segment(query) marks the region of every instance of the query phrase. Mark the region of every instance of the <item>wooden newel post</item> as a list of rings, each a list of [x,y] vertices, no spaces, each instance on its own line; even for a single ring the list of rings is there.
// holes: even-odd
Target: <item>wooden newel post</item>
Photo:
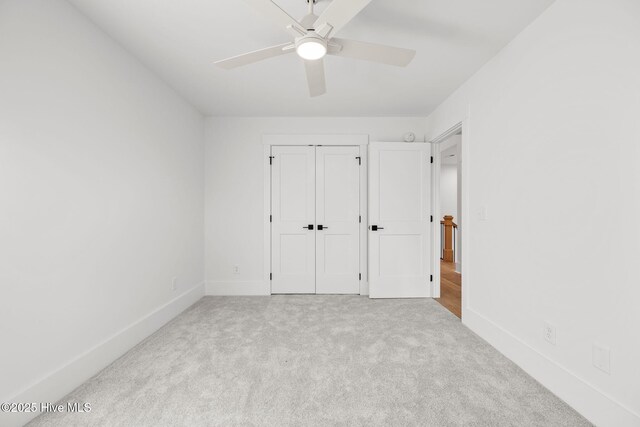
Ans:
[[[454,262],[454,255],[453,242],[454,234],[453,230],[456,225],[453,221],[453,216],[446,215],[443,222],[444,226],[444,242],[443,261],[448,262]]]

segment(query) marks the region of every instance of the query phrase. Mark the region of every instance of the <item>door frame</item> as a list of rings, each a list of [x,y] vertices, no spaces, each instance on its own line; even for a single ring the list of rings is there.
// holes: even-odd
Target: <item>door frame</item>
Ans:
[[[263,282],[271,295],[271,225],[270,221],[271,209],[271,170],[270,159],[272,146],[358,146],[361,164],[360,171],[360,210],[362,218],[360,225],[360,270],[361,274],[360,287],[360,295],[369,295],[368,274],[368,235],[367,231],[368,217],[368,153],[369,135],[360,134],[266,134],[262,136],[263,150],[263,162],[264,207],[263,222],[264,226],[263,237],[264,246],[263,253]]]
[[[434,273],[433,290],[434,298],[440,298],[440,258],[439,241],[436,237],[440,232],[439,228],[441,215],[440,206],[440,181],[441,161],[440,144],[457,133],[461,132],[460,150],[462,159],[461,170],[461,203],[460,210],[461,216],[458,220],[462,232],[460,250],[460,256],[462,261],[461,274],[463,290],[461,304],[461,321],[464,322],[464,314],[470,303],[470,292],[468,268],[469,262],[470,213],[469,208],[469,121],[468,117],[462,121],[457,123],[435,138],[429,141],[432,145],[432,151],[434,159],[432,182],[432,189],[434,220],[433,225],[434,237],[433,241],[434,249],[432,256],[433,269]]]

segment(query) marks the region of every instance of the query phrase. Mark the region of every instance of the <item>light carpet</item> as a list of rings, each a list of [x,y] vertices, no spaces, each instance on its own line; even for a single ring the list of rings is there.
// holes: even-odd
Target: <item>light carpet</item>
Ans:
[[[459,322],[457,318],[431,299],[411,300],[376,300],[355,296],[274,296],[270,297],[205,297],[193,306],[66,397],[61,402],[90,402],[92,412],[81,414],[45,414],[34,420],[32,426],[439,426],[586,426],[590,423]]]

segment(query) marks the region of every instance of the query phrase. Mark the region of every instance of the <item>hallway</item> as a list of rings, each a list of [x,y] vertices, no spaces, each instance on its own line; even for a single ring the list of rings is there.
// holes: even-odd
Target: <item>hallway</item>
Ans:
[[[441,298],[434,299],[459,318],[461,318],[461,287],[462,283],[461,274],[455,271],[455,263],[449,262],[441,261]]]

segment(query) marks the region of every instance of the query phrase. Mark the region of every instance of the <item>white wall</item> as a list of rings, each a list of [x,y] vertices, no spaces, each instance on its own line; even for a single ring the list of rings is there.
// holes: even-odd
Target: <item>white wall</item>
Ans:
[[[609,426],[640,425],[640,339],[640,289],[636,264],[640,256],[640,223],[635,220],[620,222],[620,218],[640,218],[640,57],[637,44],[640,39],[640,3],[636,0],[559,0],[427,118],[427,138],[433,138],[463,119],[463,188],[469,191],[468,210],[463,211],[466,251],[464,255],[465,323],[518,363],[598,425]],[[611,348],[611,376],[592,366],[592,345],[596,342]],[[554,346],[542,339],[542,321],[556,325],[558,343]],[[479,211],[486,206],[487,220],[481,221]]]
[[[370,141],[401,141],[404,133],[413,131],[421,141],[424,134],[424,118],[289,118],[208,118],[206,136],[206,266],[207,288],[209,293],[232,293],[237,294],[264,293],[263,278],[263,224],[264,218],[263,195],[263,155],[262,134],[370,134]],[[233,265],[239,265],[239,274],[233,274]]]
[[[457,166],[454,164],[442,164],[440,171],[440,221],[444,215],[452,215],[454,218],[454,222],[456,222],[458,217],[457,206]]]
[[[5,0],[0,3],[0,333],[2,340],[0,355],[0,401],[37,397],[39,401],[54,401],[105,364],[150,331],[148,319],[166,319],[168,306],[175,298],[199,285],[203,282],[203,174],[204,119],[63,0]],[[108,347],[109,339],[131,325],[136,326],[120,338],[117,347]],[[4,425],[18,423],[18,419],[0,421]],[[172,277],[177,276],[177,290],[172,290]]]

